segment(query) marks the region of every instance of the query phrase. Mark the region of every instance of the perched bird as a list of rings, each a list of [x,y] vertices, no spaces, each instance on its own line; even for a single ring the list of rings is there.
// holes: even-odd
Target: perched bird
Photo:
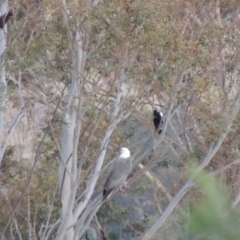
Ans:
[[[120,153],[119,155],[113,164],[110,170],[109,175],[104,185],[103,195],[103,199],[106,199],[112,191],[116,188],[121,186],[125,181],[132,170],[132,159],[130,156],[130,152],[128,148],[122,148],[120,149]]]
[[[0,28],[3,29],[3,28],[10,18],[10,17],[14,15],[13,14],[12,10],[10,10],[1,16],[0,17]]]
[[[155,129],[158,133],[159,135],[162,131],[162,129],[161,129],[163,125],[163,114],[162,112],[157,110],[158,109],[154,109],[153,114],[153,121],[155,128]]]

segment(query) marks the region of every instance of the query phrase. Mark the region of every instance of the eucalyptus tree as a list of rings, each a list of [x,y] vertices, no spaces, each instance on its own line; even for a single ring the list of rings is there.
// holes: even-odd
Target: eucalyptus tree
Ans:
[[[121,222],[136,237],[153,238],[157,231],[160,235],[165,230],[164,223],[177,207],[181,206],[180,200],[185,200],[184,196],[193,189],[195,176],[210,165],[214,169],[230,167],[227,163],[238,157],[238,121],[239,113],[238,54],[237,27],[239,20],[230,10],[235,7],[238,1],[212,1],[201,3],[197,1],[174,1],[170,2],[151,0],[147,4],[142,1],[48,1],[34,2],[26,0],[14,4],[18,12],[10,31],[12,35],[9,42],[8,69],[8,77],[14,89],[19,91],[8,93],[14,103],[14,95],[20,94],[20,106],[24,106],[23,100],[28,101],[24,114],[22,131],[18,132],[14,148],[19,150],[20,162],[27,162],[30,167],[24,177],[18,179],[19,185],[11,183],[16,195],[12,194],[6,195],[10,213],[5,213],[4,218],[8,223],[4,225],[5,236],[17,234],[19,238],[62,239],[78,239],[85,234],[89,226],[97,225],[96,229],[105,232],[97,218],[107,218],[101,211],[100,205],[95,205],[96,195],[99,189],[102,197],[103,183],[102,176],[109,160],[113,158],[120,147],[129,147],[134,156],[134,176],[128,181],[132,184],[150,181],[142,195],[152,202],[152,208],[157,207],[162,215],[150,215],[144,208],[144,204],[136,203],[140,193],[133,191],[133,205],[142,210],[142,214],[134,223],[141,219],[142,227],[135,227],[126,216]],[[180,175],[173,174],[177,179],[174,183],[174,191],[163,183],[157,167],[163,163],[180,169]],[[163,113],[163,124],[160,135],[155,133],[152,121],[152,110],[159,107]],[[195,175],[186,178],[186,165],[194,160],[198,165]],[[149,198],[154,191],[161,193],[161,197]],[[23,135],[28,137],[26,143],[19,140]],[[26,154],[23,148],[29,145],[31,151]],[[11,206],[11,201],[17,204]]]

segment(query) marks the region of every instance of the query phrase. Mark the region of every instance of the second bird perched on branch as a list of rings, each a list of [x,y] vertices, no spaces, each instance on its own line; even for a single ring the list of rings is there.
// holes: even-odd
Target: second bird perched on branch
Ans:
[[[153,121],[155,128],[156,132],[158,132],[158,134],[161,134],[162,130],[163,122],[163,114],[162,112],[157,110],[158,109],[154,109],[153,114]]]
[[[12,15],[13,17],[13,12],[14,11],[10,10],[1,16],[0,17],[0,28],[3,29],[3,28],[10,18]]]

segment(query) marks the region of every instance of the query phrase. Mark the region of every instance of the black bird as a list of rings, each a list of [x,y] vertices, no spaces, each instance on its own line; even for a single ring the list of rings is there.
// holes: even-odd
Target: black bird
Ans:
[[[161,134],[162,130],[161,127],[162,129],[163,123],[163,114],[162,112],[157,110],[158,109],[154,109],[153,114],[153,124],[154,122],[155,130],[159,133],[157,134]]]
[[[12,15],[13,17],[13,13],[12,10],[9,10],[9,11],[1,16],[0,17],[0,28],[3,29],[3,28],[10,18]]]

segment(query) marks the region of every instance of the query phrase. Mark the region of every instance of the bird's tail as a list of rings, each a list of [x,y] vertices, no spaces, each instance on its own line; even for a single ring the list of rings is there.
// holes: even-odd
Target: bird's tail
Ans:
[[[106,190],[105,188],[103,191],[103,200],[105,200],[110,194],[113,190],[113,188]]]

